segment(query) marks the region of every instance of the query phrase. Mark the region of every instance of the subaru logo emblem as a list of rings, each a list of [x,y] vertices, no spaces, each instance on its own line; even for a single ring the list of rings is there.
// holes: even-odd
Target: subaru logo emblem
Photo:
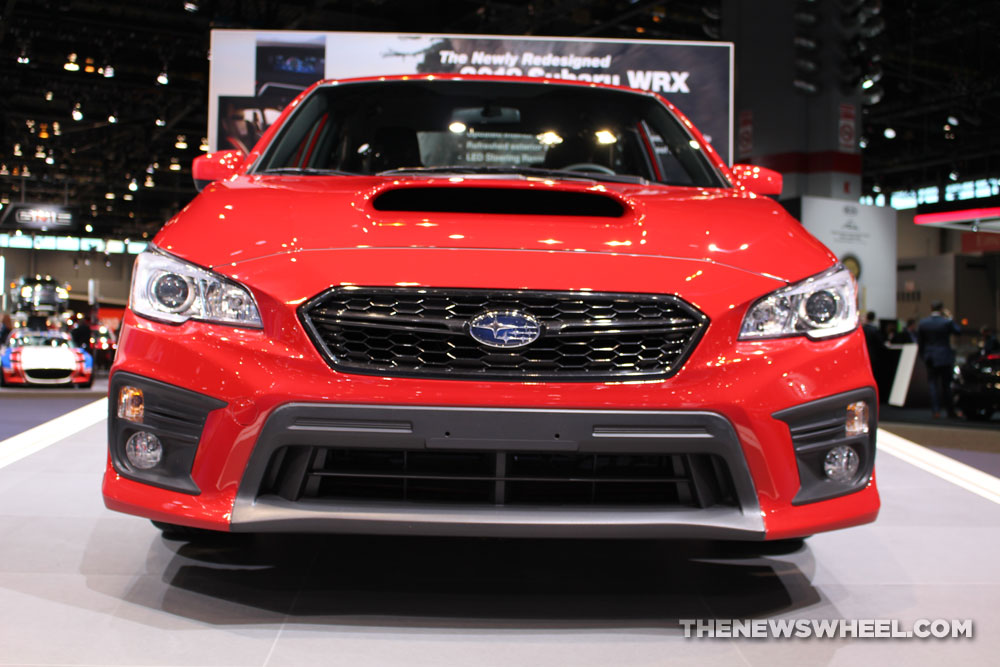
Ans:
[[[472,338],[484,345],[496,348],[513,348],[526,346],[537,340],[541,334],[541,325],[536,318],[526,313],[514,311],[491,311],[475,316],[469,323],[469,333]]]

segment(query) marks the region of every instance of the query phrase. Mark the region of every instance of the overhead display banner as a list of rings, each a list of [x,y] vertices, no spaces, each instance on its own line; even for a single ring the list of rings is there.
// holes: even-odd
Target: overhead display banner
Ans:
[[[449,73],[564,79],[614,84],[662,94],[691,119],[722,157],[732,163],[733,91],[733,47],[732,43],[414,34],[387,33],[212,30],[208,137],[213,150],[250,149],[285,106],[300,92],[317,80],[386,75]]]

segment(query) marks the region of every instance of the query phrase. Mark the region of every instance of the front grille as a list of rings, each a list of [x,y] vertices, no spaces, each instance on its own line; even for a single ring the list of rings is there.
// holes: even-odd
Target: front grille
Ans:
[[[72,369],[32,369],[30,370],[25,370],[25,374],[29,379],[54,381],[57,380],[68,380],[72,373]]]
[[[350,372],[406,376],[515,380],[520,379],[595,380],[625,377],[667,377],[679,369],[708,325],[708,318],[692,306],[672,295],[403,288],[371,288],[339,287],[326,292],[302,307],[301,316],[314,342],[333,368]],[[467,323],[478,315],[494,311],[517,311],[531,315],[541,323],[541,337],[525,347],[513,349],[490,348],[470,337]]]
[[[722,457],[710,454],[652,454],[465,451],[457,450],[334,448],[299,446],[284,446],[272,454],[258,494],[279,496],[287,500],[366,501],[387,501],[417,503],[457,503],[479,505],[612,506],[616,505],[701,508],[738,505],[728,469]]]

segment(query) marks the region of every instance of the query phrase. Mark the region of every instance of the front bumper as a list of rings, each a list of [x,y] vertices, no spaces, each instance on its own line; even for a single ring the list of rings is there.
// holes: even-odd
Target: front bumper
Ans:
[[[861,332],[830,341],[780,340],[742,344],[707,337],[675,377],[655,382],[560,383],[507,383],[354,376],[331,371],[292,323],[275,333],[216,328],[191,323],[176,327],[139,320],[129,314],[112,378],[112,405],[117,382],[130,374],[159,381],[218,403],[208,410],[186,474],[196,490],[187,492],[143,481],[109,460],[103,489],[108,507],[165,522],[229,531],[323,531],[431,534],[655,537],[723,537],[743,539],[782,539],[865,523],[876,517],[879,503],[870,463],[874,453],[874,435],[865,454],[865,473],[844,493],[820,495],[816,502],[802,502],[803,479],[792,432],[817,411],[782,412],[824,399],[856,400],[858,388],[871,385]],[[725,464],[735,502],[692,506],[672,500],[660,507],[615,503],[497,503],[495,497],[445,502],[378,498],[334,498],[285,492],[265,477],[272,456],[282,448],[455,451],[445,438],[456,438],[461,450],[507,456],[516,451],[576,454],[717,455]],[[875,413],[874,392],[862,389]],[[498,476],[496,462],[482,477]],[[828,419],[826,407],[815,414]]]
[[[632,537],[654,536],[763,538],[764,528],[755,490],[732,425],[720,415],[702,412],[550,410],[400,406],[286,404],[273,412],[265,424],[241,482],[230,525],[233,531],[301,530],[305,531],[489,536]]]

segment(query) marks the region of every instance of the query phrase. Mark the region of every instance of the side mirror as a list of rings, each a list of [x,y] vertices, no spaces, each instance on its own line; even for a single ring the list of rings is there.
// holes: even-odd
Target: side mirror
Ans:
[[[196,189],[200,191],[211,182],[225,179],[236,173],[246,156],[242,151],[234,150],[207,154],[194,159],[192,165],[192,174]]]
[[[751,192],[760,195],[780,195],[782,190],[782,178],[781,174],[773,170],[754,165],[734,164],[730,169],[738,181],[737,185],[741,185]]]

